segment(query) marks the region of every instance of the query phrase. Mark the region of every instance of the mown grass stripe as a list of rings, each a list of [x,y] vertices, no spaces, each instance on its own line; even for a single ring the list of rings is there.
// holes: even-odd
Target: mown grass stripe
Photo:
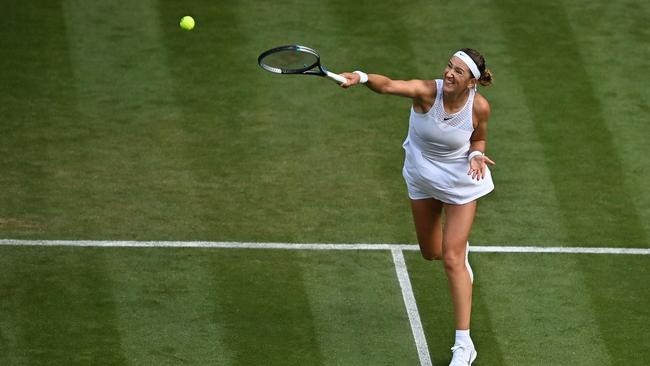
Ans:
[[[224,253],[208,255],[212,286],[210,294],[211,300],[218,304],[211,317],[211,321],[223,326],[225,337],[221,345],[231,356],[231,365],[317,365],[324,365],[323,356],[318,343],[318,338],[313,313],[305,285],[304,274],[300,264],[306,260],[301,252],[258,252],[228,251]]]
[[[75,93],[70,87],[73,71],[64,30],[65,26],[60,2],[56,1],[37,0],[29,3],[16,1],[11,4],[3,3],[3,18],[6,24],[0,35],[0,71],[0,164],[0,229],[6,235],[31,237],[38,233],[58,231],[58,217],[65,216],[62,212],[70,213],[77,205],[68,198],[78,193],[73,184],[67,180],[70,164],[75,158],[75,145],[86,133],[74,123],[79,116],[76,110]]]
[[[579,28],[572,27],[574,20],[567,13],[564,1],[523,3],[509,0],[494,1],[494,16],[501,26],[513,60],[511,70],[520,80],[537,133],[544,142],[544,155],[561,211],[561,221],[566,229],[568,242],[579,243],[598,241],[647,242],[645,225],[634,203],[641,192],[627,181],[623,163],[606,119],[605,108],[597,97],[596,83],[601,83],[600,78],[615,78],[615,74],[589,75],[587,65],[591,59],[601,57],[609,51],[605,40],[602,48],[592,54],[584,50],[578,34]],[[609,358],[613,360],[620,354],[630,354],[630,347],[619,341],[616,330],[618,321],[609,321],[610,310],[598,300],[597,291],[585,291],[592,304],[601,339],[606,346]],[[596,273],[584,270],[592,258],[580,257],[576,266],[589,284],[598,281]],[[621,20],[609,16],[594,20],[599,24]],[[615,88],[627,89],[616,77]],[[626,10],[624,18],[641,16]],[[582,28],[591,34],[597,31],[592,27]],[[625,47],[634,49],[639,46],[631,43]],[[618,118],[626,119],[627,111]],[[620,66],[615,59],[614,65]]]
[[[58,149],[74,151],[74,155],[64,161],[60,174],[71,187],[69,193],[54,195],[71,206],[64,214],[51,215],[49,221],[66,228],[74,221],[74,231],[88,237],[125,234],[136,239],[156,226],[158,235],[174,225],[167,225],[183,206],[186,195],[192,195],[197,185],[186,182],[185,162],[179,162],[176,152],[185,142],[178,126],[179,112],[172,90],[168,55],[162,41],[156,1],[130,2],[123,1],[94,3],[90,5],[78,0],[67,0],[62,2],[65,15],[69,55],[74,72],[67,89],[75,92],[76,115],[67,122],[84,132],[83,138],[70,145],[59,142]],[[184,217],[191,217],[186,210]],[[47,184],[58,183],[55,179]],[[134,236],[127,233],[140,233]]]
[[[315,253],[311,251],[291,251],[300,255],[303,278],[308,295],[318,342],[325,365],[415,365],[419,363],[412,336],[399,285],[396,280],[394,264],[387,251],[363,251],[343,252],[331,251]],[[222,255],[222,251],[216,252],[212,251],[213,255]],[[391,350],[390,354],[376,350]],[[274,252],[278,256],[283,257],[282,252]],[[226,251],[230,253],[243,251]],[[257,251],[260,256],[265,255]]]
[[[70,58],[70,46],[67,39],[65,10],[60,1],[32,1],[3,3],[3,17],[8,24],[0,36],[3,55],[0,62],[0,110],[3,119],[0,125],[0,169],[3,173],[0,179],[0,228],[6,234],[19,232],[23,234],[57,231],[57,218],[64,217],[78,205],[68,199],[78,194],[74,183],[67,179],[70,172],[77,168],[74,162],[78,143],[87,133],[76,124],[78,117],[73,81],[74,66]],[[20,247],[2,254],[0,261],[0,297],[2,301],[0,312],[12,318],[7,322],[0,316],[0,364],[124,364],[126,359],[121,349],[121,336],[117,328],[117,312],[106,271],[104,253],[79,258],[73,248],[59,248],[43,253],[37,248]],[[7,350],[2,340],[6,335],[11,341]]]
[[[213,313],[219,311],[218,292],[214,292],[212,277],[213,267],[209,257],[202,250],[165,250],[152,253],[146,248],[123,248],[106,255],[108,272],[112,285],[110,289],[117,300],[117,318],[123,342],[122,347],[130,365],[142,365],[146,364],[167,365],[189,364],[198,365],[231,365],[232,355],[224,345],[228,336],[224,330],[224,324],[213,320]],[[83,248],[85,253],[91,253],[100,249]]]
[[[176,159],[176,150],[185,143],[176,119],[179,110],[172,90],[168,53],[163,42],[162,26],[169,21],[160,17],[158,0],[147,0],[135,2],[85,3],[75,0],[65,0],[64,5],[70,52],[75,68],[74,88],[77,93],[77,108],[81,117],[74,120],[100,137],[86,140],[77,147],[86,151],[81,162],[86,166],[75,171],[87,195],[76,200],[76,210],[69,211],[68,215],[84,213],[92,220],[79,225],[94,234],[113,227],[124,234],[136,220],[121,221],[128,216],[144,219],[153,216],[158,224],[166,222],[169,210],[160,208],[160,197],[165,197],[162,204],[173,206],[179,202],[169,193],[178,188],[177,181],[184,181],[183,164]],[[207,321],[217,303],[204,298],[209,289],[210,268],[189,260],[185,261],[169,252],[161,252],[143,258],[136,249],[121,256],[106,255],[105,272],[111,283],[105,290],[112,293],[116,300],[116,327],[121,335],[122,349],[127,364],[136,365],[150,363],[163,365],[181,363],[204,364],[225,364],[230,355],[218,346],[226,338],[219,324]],[[133,211],[149,206],[152,215],[133,215]],[[192,195],[197,184],[189,184],[182,190],[185,195]],[[121,208],[119,214],[107,207],[117,203]],[[202,337],[188,337],[192,333]],[[184,217],[191,217],[186,210]],[[94,179],[96,175],[104,179]]]
[[[593,261],[606,261],[620,259],[625,262],[646,258],[637,257],[605,256],[594,257],[570,254],[561,256],[539,255],[532,256],[487,254],[475,256],[473,265],[478,274],[476,283],[491,323],[476,323],[483,314],[473,316],[473,323],[483,331],[485,327],[491,326],[490,331],[497,335],[498,347],[502,349],[503,365],[581,365],[610,364],[606,343],[607,334],[598,326],[598,317],[603,315],[597,313],[586,286],[594,280],[584,275],[579,260],[583,258]],[[608,276],[607,272],[597,272],[599,277]],[[479,359],[483,348],[479,343]]]
[[[0,314],[1,333],[9,338],[8,349],[1,345],[2,355],[0,359],[11,365],[29,364],[33,365],[50,364],[80,365],[95,364],[125,365],[127,359],[121,348],[121,335],[117,326],[118,312],[110,278],[107,274],[105,253],[81,251],[77,248],[65,247],[52,248],[46,252],[34,247],[19,247],[14,250],[4,251],[0,259],[2,274],[0,278]],[[4,316],[12,317],[5,323]]]
[[[637,256],[633,257],[592,257],[580,256],[575,260],[578,267],[581,271],[585,286],[575,289],[581,294],[588,294],[594,310],[593,321],[600,329],[600,333],[606,343],[612,365],[646,365],[650,350],[646,329],[650,321],[650,308],[647,304],[650,300],[650,290],[647,284],[650,277],[650,271],[646,257]],[[640,335],[634,329],[640,329],[645,335]]]
[[[97,247],[140,247],[163,248],[210,248],[233,249],[274,249],[297,250],[391,250],[396,249],[410,251],[418,251],[419,246],[411,244],[374,244],[296,243],[233,242],[191,241],[105,241],[83,240],[34,240],[12,239],[0,239],[0,245],[11,246],[56,246]],[[639,255],[650,255],[650,248],[587,247],[548,247],[526,246],[480,246],[472,245],[469,249],[473,252],[496,253],[557,253],[580,254],[616,254]]]
[[[594,87],[595,81],[589,76],[584,67],[585,61],[580,52],[581,45],[577,40],[562,2],[531,2],[526,4],[510,0],[493,1],[494,14],[502,29],[512,62],[508,71],[515,74],[519,80],[537,133],[543,141],[544,155],[550,176],[562,214],[562,222],[566,228],[569,243],[581,243],[618,238],[624,242],[641,242],[646,240],[643,226],[633,203],[634,193],[625,189],[621,160],[613,141]]]

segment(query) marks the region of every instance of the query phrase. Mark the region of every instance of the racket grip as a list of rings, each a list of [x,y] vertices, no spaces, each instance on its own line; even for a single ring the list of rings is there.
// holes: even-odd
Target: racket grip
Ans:
[[[342,84],[347,82],[347,79],[342,76],[339,75],[331,72],[330,71],[326,71],[326,76],[336,81],[337,83]]]

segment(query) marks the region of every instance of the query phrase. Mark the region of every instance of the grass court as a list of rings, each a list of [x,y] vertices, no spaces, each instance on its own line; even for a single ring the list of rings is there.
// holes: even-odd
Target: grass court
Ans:
[[[410,104],[407,99],[373,94],[361,87],[344,90],[327,80],[313,77],[271,75],[256,66],[257,54],[273,46],[296,43],[319,50],[324,65],[334,72],[361,70],[400,79],[437,79],[453,51],[467,46],[481,51],[495,76],[494,86],[478,89],[492,104],[487,154],[498,164],[492,169],[496,190],[481,200],[469,243],[476,246],[650,248],[649,76],[650,4],[642,1],[384,1],[186,1],[149,0],[104,2],[1,0],[4,23],[0,38],[0,239],[9,240],[0,245],[0,365],[420,365],[391,250],[242,249],[179,247],[36,246],[23,244],[39,240],[159,242],[366,243],[416,244],[401,168]],[[479,354],[475,365],[645,365],[650,357],[649,256],[636,254],[504,253],[472,252],[475,281],[472,335]],[[413,248],[402,251],[433,365],[447,365],[453,340],[453,314],[442,264],[425,262]],[[184,32],[177,23],[184,14],[196,18],[196,29]]]

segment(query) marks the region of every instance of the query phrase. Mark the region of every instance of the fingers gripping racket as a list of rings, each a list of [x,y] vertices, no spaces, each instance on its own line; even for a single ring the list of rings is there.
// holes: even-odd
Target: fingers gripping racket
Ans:
[[[347,81],[344,77],[326,70],[320,63],[320,57],[316,51],[310,48],[298,45],[287,45],[274,48],[263,52],[258,58],[258,64],[264,69],[270,72],[280,74],[296,74],[313,75],[327,77],[341,84]]]

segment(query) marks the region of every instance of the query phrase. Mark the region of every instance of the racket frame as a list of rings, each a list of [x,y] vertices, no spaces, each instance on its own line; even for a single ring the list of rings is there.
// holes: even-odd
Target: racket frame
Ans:
[[[270,49],[262,53],[258,58],[258,65],[269,72],[280,74],[297,74],[312,75],[324,77],[327,77],[341,84],[345,83],[348,80],[339,75],[329,71],[321,65],[319,54],[311,48],[299,45],[285,45]],[[316,57],[316,61],[312,64],[300,69],[284,69],[271,66],[262,62],[264,58],[270,55],[282,51],[292,51],[308,53]]]

